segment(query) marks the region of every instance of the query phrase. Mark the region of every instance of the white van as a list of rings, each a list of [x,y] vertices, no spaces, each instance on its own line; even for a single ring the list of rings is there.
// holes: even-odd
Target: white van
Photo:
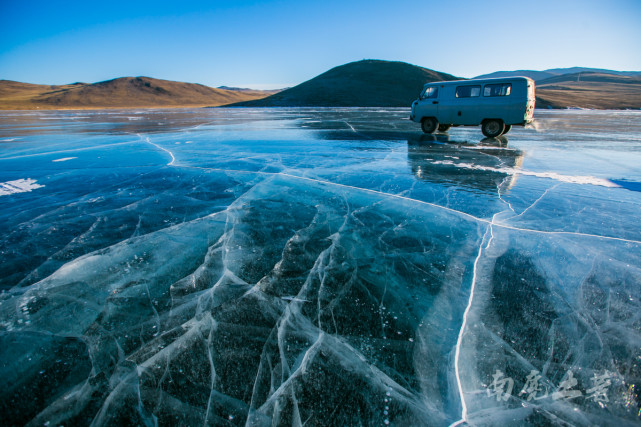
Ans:
[[[438,130],[443,132],[448,130],[451,126],[474,126],[481,125],[483,134],[487,137],[496,137],[509,131],[512,125],[524,125],[533,121],[533,117],[535,102],[535,84],[532,79],[525,77],[511,77],[507,78],[476,79],[439,82],[433,82],[425,85],[419,97],[412,105],[410,119],[421,123],[422,129],[425,133],[432,133]]]

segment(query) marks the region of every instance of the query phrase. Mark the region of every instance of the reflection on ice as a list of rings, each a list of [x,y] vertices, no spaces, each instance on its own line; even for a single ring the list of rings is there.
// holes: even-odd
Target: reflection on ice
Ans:
[[[0,155],[0,181],[7,183],[29,175],[38,191],[6,194],[0,206],[0,400],[6,424],[317,425],[632,425],[639,422],[641,375],[641,232],[638,227],[640,192],[562,179],[583,176],[601,180],[641,181],[637,173],[640,129],[625,132],[617,124],[621,116],[608,116],[620,144],[598,152],[580,149],[587,131],[581,127],[558,130],[552,122],[537,132],[514,128],[507,138],[475,142],[476,135],[459,128],[425,138],[406,120],[407,110],[338,109],[166,111],[44,114],[5,113],[0,129],[6,148]],[[611,167],[606,175],[592,164],[608,160]],[[556,167],[559,155],[567,161],[563,168]],[[570,142],[560,146],[560,133]]]
[[[501,140],[486,141],[481,145],[452,142],[448,140],[446,144],[436,144],[422,141],[418,143],[413,140],[408,140],[408,161],[413,173],[418,179],[431,182],[451,183],[460,186],[481,190],[495,194],[500,186],[507,188],[511,187],[516,179],[516,173],[509,172],[521,170],[524,153],[517,149],[507,148],[507,139],[503,136]],[[433,137],[439,137],[434,135],[427,135]]]

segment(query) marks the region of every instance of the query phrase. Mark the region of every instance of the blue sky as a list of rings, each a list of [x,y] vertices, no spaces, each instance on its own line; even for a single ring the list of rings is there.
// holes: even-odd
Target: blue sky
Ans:
[[[100,81],[123,76],[145,76],[217,86],[221,85],[264,88],[291,86],[309,79],[335,66],[363,59],[398,60],[463,77],[470,77],[498,70],[533,69],[579,66],[641,71],[641,0],[542,0],[534,2],[498,0],[474,1],[343,0],[217,1],[78,1],[0,0],[0,78],[34,83],[57,84]]]

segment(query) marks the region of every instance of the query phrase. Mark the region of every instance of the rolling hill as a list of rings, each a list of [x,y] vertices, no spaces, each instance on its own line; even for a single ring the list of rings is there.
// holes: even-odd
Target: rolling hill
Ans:
[[[230,106],[263,107],[294,106],[335,106],[344,107],[359,106],[363,107],[392,106],[407,107],[418,95],[422,87],[425,83],[433,81],[456,80],[454,76],[401,62],[396,62],[376,60],[361,60],[336,67],[312,79],[286,90],[262,99],[237,103]]]
[[[142,108],[189,107],[215,106],[265,97],[278,91],[262,91],[242,89],[226,89],[212,88],[204,85],[163,80],[146,77],[125,77],[91,84],[81,83],[54,86],[23,83],[5,80],[0,80],[0,109],[78,109],[101,108]]]

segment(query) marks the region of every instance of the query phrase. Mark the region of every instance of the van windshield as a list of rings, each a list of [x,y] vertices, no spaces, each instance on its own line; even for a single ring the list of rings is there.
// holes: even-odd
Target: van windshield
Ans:
[[[438,87],[427,87],[423,92],[420,97],[420,99],[438,98]]]

